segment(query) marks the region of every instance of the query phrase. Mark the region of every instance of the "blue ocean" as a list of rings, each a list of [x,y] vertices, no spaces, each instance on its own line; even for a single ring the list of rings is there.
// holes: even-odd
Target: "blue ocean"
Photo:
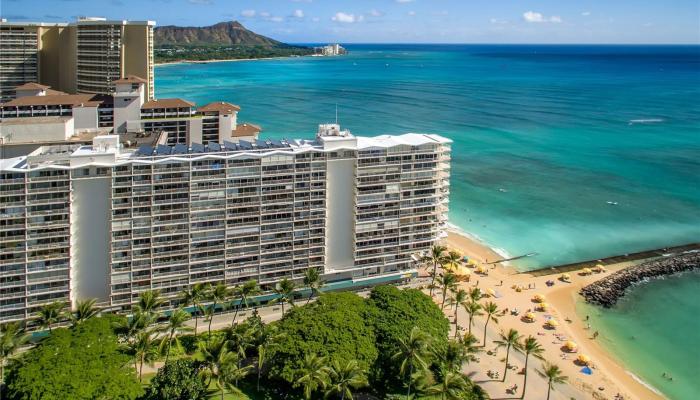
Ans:
[[[350,55],[339,57],[310,57],[254,61],[167,65],[156,68],[156,93],[159,98],[183,97],[201,104],[221,99],[240,105],[239,120],[262,125],[264,138],[312,138],[318,123],[334,121],[337,106],[340,123],[357,135],[398,134],[408,132],[434,132],[453,139],[450,222],[510,256],[538,253],[519,262],[518,268],[529,269],[700,241],[700,46],[426,45],[349,45]],[[695,300],[670,312],[656,314],[658,324],[672,330],[681,313],[697,312],[699,275],[687,275],[690,284],[678,287]],[[631,302],[608,319],[624,323],[608,323],[611,343],[624,341],[626,328],[634,329],[641,322]],[[647,348],[645,362],[659,362],[671,373],[684,366],[668,365],[660,347]],[[697,346],[698,324],[694,324],[671,347]],[[677,400],[697,389],[677,379],[673,391],[660,388]],[[654,305],[662,290],[647,290],[631,300]],[[629,346],[617,346],[616,353],[623,359],[632,359]],[[641,362],[630,366],[640,377],[650,373]],[[653,340],[665,339],[655,331]]]

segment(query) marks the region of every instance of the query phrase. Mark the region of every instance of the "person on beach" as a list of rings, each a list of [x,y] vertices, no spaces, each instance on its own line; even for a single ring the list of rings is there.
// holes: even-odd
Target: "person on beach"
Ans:
[[[599,334],[598,331],[595,331],[593,334],[593,339],[596,339],[597,338]]]

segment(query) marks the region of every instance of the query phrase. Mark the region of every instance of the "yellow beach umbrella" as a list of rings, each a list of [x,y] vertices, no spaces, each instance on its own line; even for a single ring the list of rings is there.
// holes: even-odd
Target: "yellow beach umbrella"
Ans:
[[[592,273],[592,270],[589,268],[583,268],[582,273],[588,275]]]
[[[486,292],[489,295],[495,297],[496,293],[494,289],[490,288],[488,288]]]
[[[580,354],[577,359],[580,363],[585,364],[587,364],[586,365],[590,363],[590,358],[586,355],[584,354]]]
[[[471,271],[465,267],[460,265],[457,270],[457,274],[461,275],[465,275],[467,276],[471,275]]]
[[[534,313],[530,312],[529,312],[525,314],[525,319],[529,320],[530,321],[534,321],[536,319],[536,315]]]
[[[550,319],[546,321],[546,325],[550,327],[555,327],[559,325],[559,323],[554,319]]]
[[[486,272],[486,270],[484,266],[480,265],[476,268],[476,272],[478,273],[482,273],[482,274]]]
[[[566,347],[567,351],[572,352],[577,350],[577,345],[575,342],[571,341],[567,341],[565,344],[565,349]]]
[[[533,298],[533,301],[540,303],[544,301],[545,299],[545,297],[544,296],[540,294],[536,294]]]
[[[561,276],[561,277],[563,280],[567,280],[567,281],[571,279],[570,274],[566,273]]]
[[[540,310],[543,311],[547,311],[547,310],[549,307],[548,303],[544,302],[542,302],[536,307]]]

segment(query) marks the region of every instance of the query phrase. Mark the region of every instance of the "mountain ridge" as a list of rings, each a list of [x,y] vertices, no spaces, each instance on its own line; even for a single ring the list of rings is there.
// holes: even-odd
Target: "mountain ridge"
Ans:
[[[285,47],[290,46],[273,39],[256,33],[244,27],[240,22],[234,20],[230,21],[220,22],[209,26],[197,27],[192,26],[184,27],[173,25],[160,26],[154,29],[154,41],[156,46],[171,45],[179,45],[183,46],[194,45],[234,45],[253,46],[276,47]]]

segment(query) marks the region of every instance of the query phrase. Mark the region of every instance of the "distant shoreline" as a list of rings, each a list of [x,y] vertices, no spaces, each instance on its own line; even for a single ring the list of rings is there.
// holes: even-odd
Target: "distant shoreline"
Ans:
[[[159,63],[155,63],[154,66],[162,66],[182,64],[205,64],[209,63],[232,62],[252,61],[265,60],[287,59],[294,58],[298,58],[319,57],[312,55],[304,55],[302,56],[281,56],[271,57],[249,58],[218,59],[204,60],[184,60],[163,62]]]

